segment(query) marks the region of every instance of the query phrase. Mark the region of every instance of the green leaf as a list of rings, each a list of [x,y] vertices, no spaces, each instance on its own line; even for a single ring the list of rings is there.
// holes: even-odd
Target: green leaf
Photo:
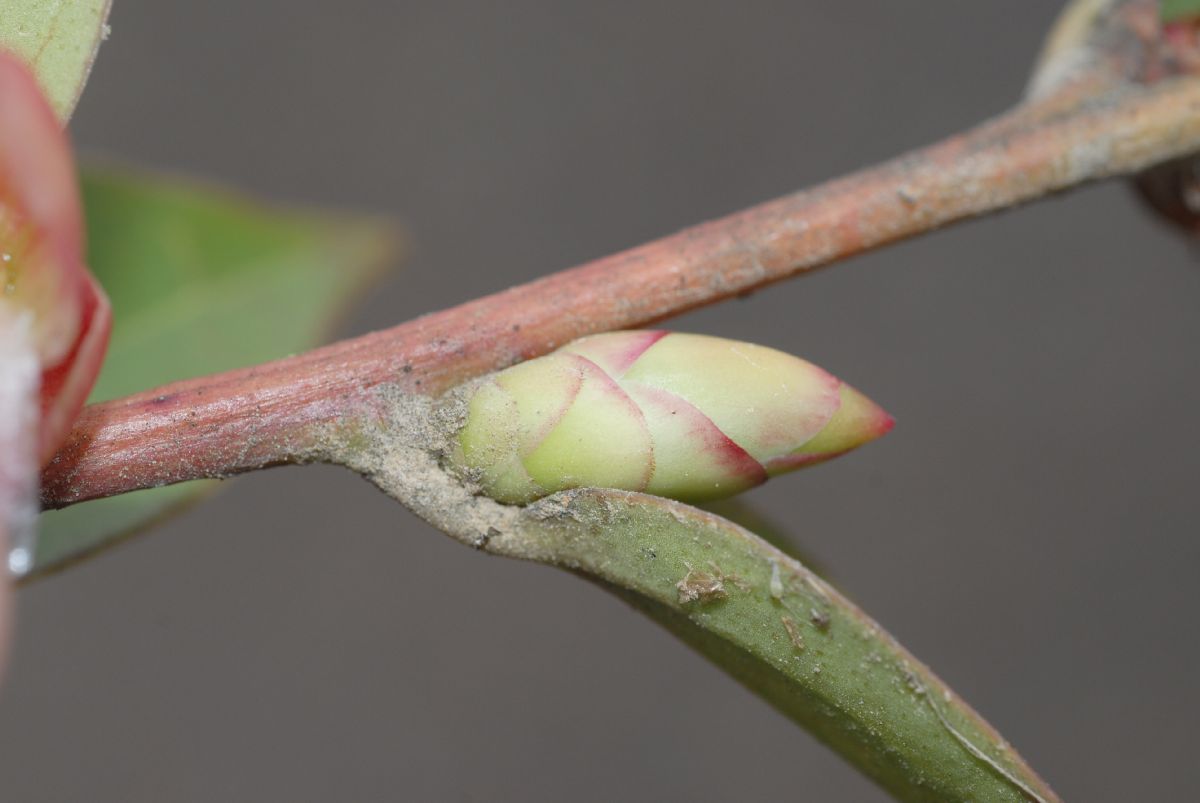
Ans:
[[[1169,22],[1184,18],[1200,16],[1200,0],[1162,0],[1161,5],[1161,15],[1162,19]]]
[[[718,517],[666,499],[621,491],[587,489],[560,493],[528,507],[483,545],[493,551],[559,566],[592,579],[641,610],[811,732],[902,801],[1048,801],[1059,800],[994,729],[862,611],[796,561],[750,533]],[[737,738],[715,727],[712,739]]]
[[[176,380],[262,362],[312,347],[322,340],[335,317],[392,256],[397,242],[392,226],[377,222],[271,208],[209,185],[93,168],[83,173],[82,186],[87,219],[89,263],[112,300],[114,324],[108,357],[90,400],[114,398]],[[43,514],[33,574],[44,573],[111,544],[173,508],[209,490],[215,482],[197,482],[90,502]]]
[[[1058,797],[984,720],[880,626],[802,564],[755,535],[719,517],[672,500],[629,491],[589,488],[561,491],[524,507],[497,504],[438,461],[457,439],[471,385],[436,398],[394,391],[386,397],[387,414],[359,422],[360,432],[331,459],[357,471],[429,523],[464,544],[490,554],[544,563],[592,580],[637,607],[807,729],[899,799],[911,801],[1059,801]],[[708,735],[716,746],[738,735],[716,725]],[[798,798],[804,798],[804,778],[797,778]]]
[[[61,119],[68,119],[80,96],[101,42],[107,35],[107,22],[111,0],[7,0],[0,16],[0,46],[10,50],[22,57],[36,73],[43,90]]]

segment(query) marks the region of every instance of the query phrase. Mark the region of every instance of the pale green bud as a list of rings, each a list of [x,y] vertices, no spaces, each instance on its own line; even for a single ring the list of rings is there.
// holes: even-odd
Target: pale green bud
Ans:
[[[811,363],[770,348],[715,337],[657,331],[623,331],[581,338],[550,354],[493,374],[474,390],[452,459],[458,468],[498,502],[523,504],[559,490],[591,486],[636,490],[689,502],[729,496],[764,482],[770,476],[834,457],[884,434],[893,426],[891,417],[865,396]]]

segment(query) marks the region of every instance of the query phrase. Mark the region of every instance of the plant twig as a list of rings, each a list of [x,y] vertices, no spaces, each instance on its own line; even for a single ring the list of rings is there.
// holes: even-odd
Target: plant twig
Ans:
[[[64,447],[43,474],[42,504],[48,508],[191,479],[226,476],[275,464],[321,460],[339,462],[355,427],[382,414],[375,389],[385,385],[432,396],[468,378],[547,351],[577,336],[599,331],[640,326],[776,282],[886,244],[1102,178],[1129,174],[1200,149],[1200,78],[1183,77],[1150,87],[1124,86],[1063,110],[1061,99],[1051,94],[965,133],[860,172],[578,267],[382,331],[260,366],[189,380],[87,408]]]
[[[864,171],[595,262],[395,327],[274,363],[180,383],[86,409],[66,446],[43,474],[43,505],[53,507],[181,480],[222,476],[279,463],[325,460],[352,467],[450,536],[492,554],[538,561],[575,571],[618,593],[753,688],[903,800],[1058,800],[1048,787],[981,717],[857,608],[785,555],[718,518],[660,498],[594,489],[561,493],[525,508],[508,507],[476,494],[441,469],[438,459],[463,400],[444,391],[476,375],[540,354],[585,333],[643,325],[769,284],[894,241],[1108,176],[1138,173],[1149,166],[1200,151],[1200,78],[1177,78],[1150,88],[1134,83],[1126,49],[1112,59],[1088,49],[1086,35],[1080,53],[1102,60],[1078,75],[1052,52],[1054,68],[1021,107],[963,134]],[[1085,5],[1145,14],[1149,0],[1086,0]]]

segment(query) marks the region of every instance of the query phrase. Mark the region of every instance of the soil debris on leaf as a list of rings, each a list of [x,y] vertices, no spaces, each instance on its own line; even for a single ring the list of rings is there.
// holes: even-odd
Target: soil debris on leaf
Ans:
[[[725,586],[724,577],[719,571],[712,573],[705,571],[697,570],[688,565],[688,573],[675,585],[678,590],[680,604],[684,605],[695,602],[706,604],[728,598],[728,592]]]
[[[806,647],[799,625],[791,618],[787,616],[781,616],[780,619],[794,648],[799,652],[803,652]]]

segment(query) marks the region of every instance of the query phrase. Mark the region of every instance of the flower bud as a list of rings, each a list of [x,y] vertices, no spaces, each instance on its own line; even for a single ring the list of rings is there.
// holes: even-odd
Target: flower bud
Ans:
[[[74,164],[68,142],[53,111],[27,68],[16,57],[0,52],[0,317],[7,332],[25,325],[41,373],[40,388],[39,456],[42,463],[50,459],[69,431],[96,378],[106,349],[110,323],[110,307],[102,290],[83,262],[84,224]]]
[[[633,490],[688,501],[702,501],[734,494],[764,482],[768,477],[836,456],[888,432],[894,421],[868,398],[818,367],[774,349],[715,337],[659,331],[622,331],[581,338],[552,353],[495,373],[474,390],[451,460],[488,495],[504,503],[523,504],[556,491],[592,486]]]
[[[83,263],[84,223],[70,148],[59,122],[28,68],[15,56],[0,51],[0,550],[7,548],[7,568],[16,575],[31,568],[36,530],[38,468],[50,460],[68,433],[98,373],[107,343],[110,315],[106,297]],[[0,578],[0,595],[9,587],[8,578]]]

